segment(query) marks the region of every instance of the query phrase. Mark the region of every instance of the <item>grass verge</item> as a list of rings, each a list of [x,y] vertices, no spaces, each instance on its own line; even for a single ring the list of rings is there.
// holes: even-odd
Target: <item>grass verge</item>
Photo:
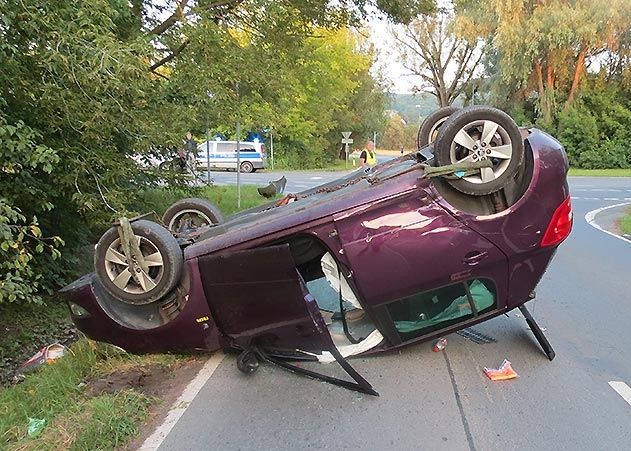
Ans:
[[[19,384],[0,389],[0,449],[19,450],[95,449],[106,450],[119,448],[136,435],[154,405],[160,402],[168,385],[177,385],[178,373],[186,383],[187,371],[194,369],[194,358],[168,355],[135,356],[126,354],[109,345],[95,343],[84,338],[75,342],[65,356],[52,365],[44,365]],[[76,335],[66,305],[52,298],[46,305],[1,305],[0,310],[0,369],[9,366],[13,369],[43,346]],[[185,197],[202,197],[213,201],[227,217],[238,210],[236,186],[213,186],[191,190],[175,189],[158,189],[142,192],[132,203],[139,211],[155,211],[161,214],[174,202]],[[241,209],[246,209],[268,202],[251,186],[243,186],[241,190]],[[29,434],[29,423],[41,421],[45,426],[36,434]],[[11,371],[1,371],[8,376]]]
[[[176,366],[181,365],[181,357],[169,355],[134,356],[126,354],[108,345],[95,343],[85,339],[81,339],[70,347],[68,353],[55,364],[45,365],[19,385],[0,390],[0,448],[14,450],[55,449],[116,449],[137,433],[140,424],[147,417],[149,406],[159,400],[139,382],[150,369],[161,368],[161,375],[170,375]],[[29,435],[29,422],[44,420],[43,429]],[[120,377],[111,379],[105,383],[98,383],[113,374],[121,374],[126,372],[134,374],[128,381]]]
[[[631,177],[631,169],[622,169],[618,168],[614,169],[584,169],[570,168],[568,175],[573,176],[581,176],[604,177]]]
[[[620,222],[619,222],[622,233],[631,235],[631,208],[628,208],[624,217],[620,219]]]
[[[236,186],[212,186],[199,188],[189,191],[178,189],[155,189],[142,192],[132,205],[134,209],[145,212],[154,210],[161,216],[166,209],[176,201],[186,197],[199,197],[207,199],[215,203],[226,217],[238,211],[254,207],[269,201],[261,196],[257,191],[257,187],[250,185],[243,185],[241,188],[241,208],[237,208],[237,195]]]

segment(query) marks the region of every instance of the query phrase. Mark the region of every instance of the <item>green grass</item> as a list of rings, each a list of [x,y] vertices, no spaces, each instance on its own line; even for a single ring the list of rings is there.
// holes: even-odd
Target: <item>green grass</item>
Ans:
[[[130,369],[155,366],[171,368],[183,361],[181,356],[165,355],[135,356],[122,353],[111,346],[81,339],[73,345],[65,356],[52,365],[43,365],[21,383],[0,390],[0,449],[22,450],[93,449],[105,450],[118,448],[135,435],[148,413],[149,407],[158,400],[135,390],[128,389],[112,394],[98,394],[92,397],[86,396],[86,382],[98,376]],[[8,359],[18,363],[26,360],[41,347],[56,341],[70,324],[68,310],[64,303],[53,299],[46,305],[0,305],[0,364],[4,365]],[[194,189],[158,189],[142,192],[131,203],[134,209],[145,212],[154,210],[160,214],[174,202],[185,197],[203,197],[215,202],[226,216],[237,211],[236,186],[213,186]],[[241,190],[241,209],[247,209],[269,201],[258,194],[254,186],[243,186]],[[46,425],[37,437],[28,437],[29,418],[46,420]]]
[[[631,177],[631,169],[622,169],[618,168],[614,169],[581,169],[571,168],[568,175],[573,176],[582,176],[605,177]]]
[[[86,380],[126,368],[140,368],[157,365],[168,367],[177,363],[178,357],[167,355],[135,356],[125,354],[110,346],[81,339],[73,345],[68,353],[55,364],[45,365],[18,385],[0,390],[0,449],[26,450],[35,449],[102,449],[115,449],[136,434],[151,404],[157,400],[129,388],[113,394],[101,394],[91,397],[85,396]],[[37,437],[29,437],[27,433],[29,418],[46,419],[46,425]]]
[[[139,196],[134,202],[132,207],[136,210],[145,212],[152,211],[156,211],[160,216],[171,205],[178,200],[188,197],[198,197],[208,199],[217,205],[225,217],[237,212],[237,193],[236,186],[211,186],[189,190],[163,188],[144,191]],[[241,210],[248,209],[270,201],[258,194],[257,187],[250,185],[243,185],[241,188]]]
[[[626,214],[624,217],[620,219],[620,228],[622,232],[623,233],[627,234],[631,234],[631,208],[628,208]]]

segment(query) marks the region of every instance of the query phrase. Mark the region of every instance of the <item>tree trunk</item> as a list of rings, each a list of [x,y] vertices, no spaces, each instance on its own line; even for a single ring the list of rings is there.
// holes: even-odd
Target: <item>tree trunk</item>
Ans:
[[[539,97],[543,98],[544,94],[543,73],[542,67],[540,62],[538,61],[536,62],[535,63],[535,70],[537,78],[537,82]]]
[[[550,122],[552,114],[551,111],[551,106],[549,96],[551,92],[551,87],[544,85],[543,70],[542,63],[538,60],[535,64],[535,70],[537,78],[537,82],[539,97],[539,108],[544,121]],[[548,66],[547,71],[547,82],[550,83],[551,74],[550,73],[550,69]]]
[[[554,88],[554,72],[552,66],[548,63],[546,70],[547,74],[546,73],[547,77],[546,84],[547,89],[553,90]]]
[[[585,63],[586,51],[583,47],[578,55],[573,80],[565,106],[567,108],[573,103],[578,87],[580,80],[585,68]]]

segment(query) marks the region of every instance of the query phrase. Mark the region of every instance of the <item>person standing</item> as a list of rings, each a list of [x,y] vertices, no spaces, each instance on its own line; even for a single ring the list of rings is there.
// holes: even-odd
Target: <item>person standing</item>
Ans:
[[[185,171],[187,163],[192,156],[193,162],[197,157],[197,144],[195,140],[194,140],[190,131],[186,132],[186,138],[183,145],[178,148],[179,164],[181,169]]]
[[[375,146],[373,141],[369,139],[366,143],[366,145],[362,151],[360,157],[361,167],[364,169],[377,165],[377,158],[375,152]]]
[[[189,130],[186,135],[185,148],[187,155],[193,155],[196,159],[197,155],[197,142],[193,139],[192,134]]]

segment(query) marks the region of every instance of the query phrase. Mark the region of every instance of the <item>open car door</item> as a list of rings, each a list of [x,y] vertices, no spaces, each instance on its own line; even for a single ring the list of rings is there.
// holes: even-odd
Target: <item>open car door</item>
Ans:
[[[368,394],[377,395],[370,384],[354,370],[340,354],[331,337],[313,296],[309,292],[293,261],[288,244],[200,257],[198,262],[203,286],[213,318],[219,329],[233,348],[240,349],[288,369]],[[313,372],[289,363],[290,359],[314,360],[312,353],[320,353],[327,350],[353,379],[354,383]]]

